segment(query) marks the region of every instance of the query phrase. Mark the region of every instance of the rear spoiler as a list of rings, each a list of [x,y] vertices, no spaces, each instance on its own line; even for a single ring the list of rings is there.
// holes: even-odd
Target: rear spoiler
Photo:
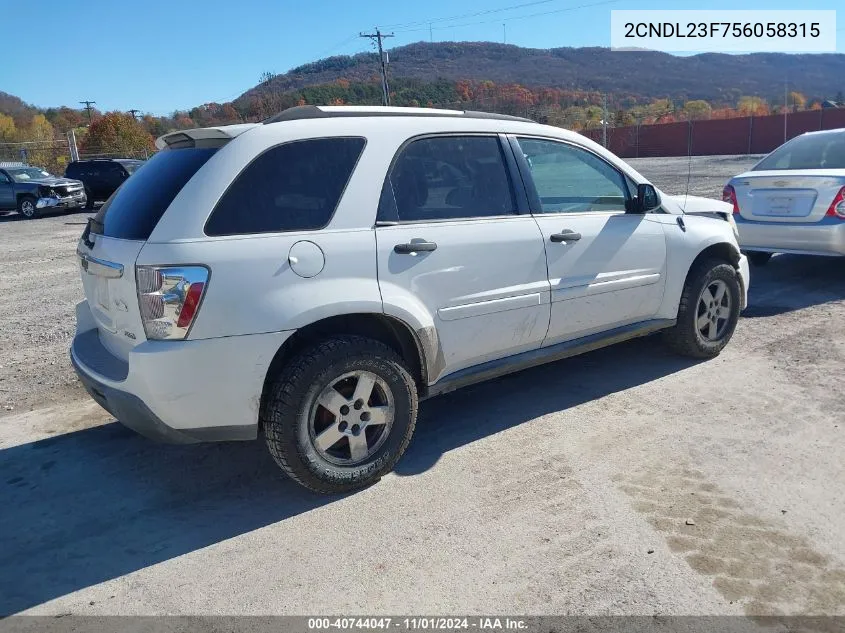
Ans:
[[[155,142],[157,149],[174,149],[190,147],[220,147],[237,136],[261,124],[248,123],[210,128],[199,128],[172,132],[161,136]]]

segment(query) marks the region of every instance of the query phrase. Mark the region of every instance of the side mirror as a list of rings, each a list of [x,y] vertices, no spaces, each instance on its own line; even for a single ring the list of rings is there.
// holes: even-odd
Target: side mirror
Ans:
[[[637,196],[634,202],[634,213],[645,213],[660,206],[660,198],[654,186],[647,183],[637,185]]]

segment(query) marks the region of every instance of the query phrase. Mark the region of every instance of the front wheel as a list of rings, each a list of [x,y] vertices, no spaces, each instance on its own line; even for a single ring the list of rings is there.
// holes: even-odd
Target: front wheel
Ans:
[[[26,195],[21,197],[18,203],[18,210],[21,215],[28,219],[34,218],[37,214],[36,200],[34,197]]]
[[[311,490],[322,493],[341,493],[361,488],[376,482],[393,468],[406,449],[414,430],[418,406],[416,385],[406,364],[392,349],[377,341],[357,336],[338,336],[317,343],[288,362],[266,389],[261,410],[261,419],[268,448],[278,465],[293,479]]]
[[[701,263],[689,272],[681,297],[676,325],[664,334],[665,340],[671,349],[682,355],[698,358],[712,358],[718,355],[731,339],[739,318],[741,289],[738,273],[732,265],[722,260],[711,259]]]

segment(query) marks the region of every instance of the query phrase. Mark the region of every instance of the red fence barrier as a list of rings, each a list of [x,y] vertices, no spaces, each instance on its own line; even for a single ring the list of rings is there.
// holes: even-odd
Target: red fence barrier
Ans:
[[[780,146],[784,141],[809,131],[828,129],[845,128],[845,108],[827,108],[781,115],[773,115],[727,119],[720,119],[612,128],[607,128],[607,146],[613,152],[623,158],[701,155],[765,154]],[[596,142],[602,143],[602,129],[595,129],[583,133]],[[786,133],[784,129],[784,119],[786,119]]]

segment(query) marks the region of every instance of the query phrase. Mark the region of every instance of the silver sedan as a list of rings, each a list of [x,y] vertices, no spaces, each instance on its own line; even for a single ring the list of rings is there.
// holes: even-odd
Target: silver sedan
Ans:
[[[731,179],[723,190],[723,199],[733,204],[734,218],[738,227],[740,247],[747,253],[752,264],[764,265],[774,253],[788,253],[835,256],[845,256],[845,129],[806,133],[793,139],[773,151],[750,170]]]

